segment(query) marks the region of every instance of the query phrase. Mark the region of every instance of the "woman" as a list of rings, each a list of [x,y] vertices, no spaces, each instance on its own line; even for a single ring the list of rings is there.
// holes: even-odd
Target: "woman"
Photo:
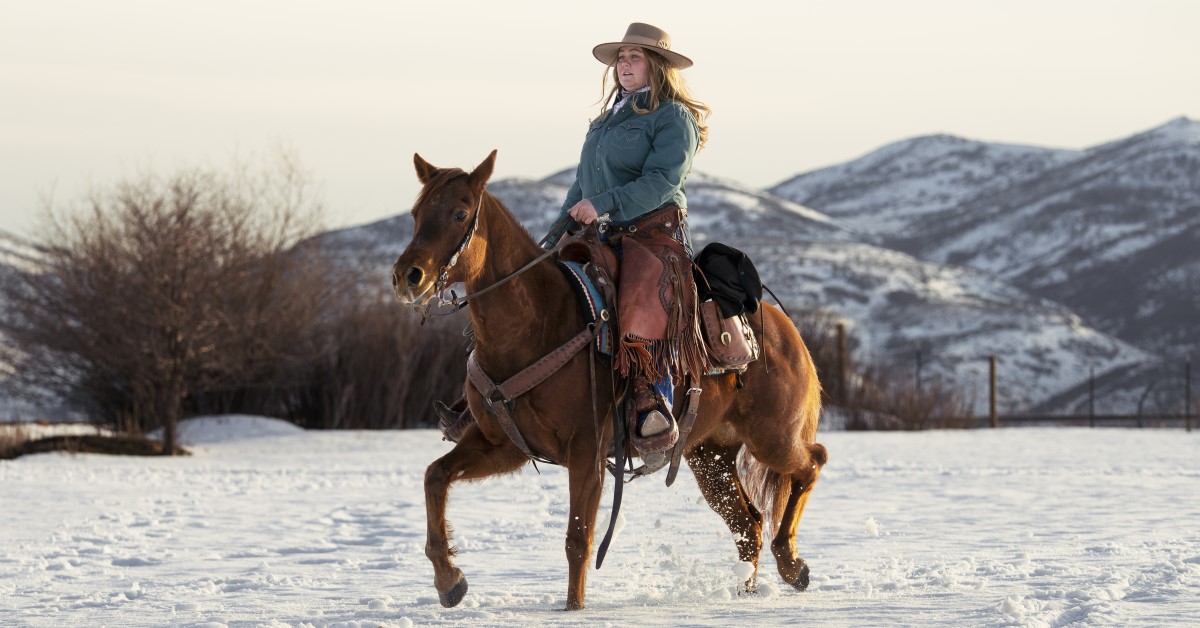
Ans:
[[[690,373],[699,377],[703,362],[693,324],[695,307],[690,269],[690,234],[686,220],[687,200],[684,187],[696,153],[706,143],[708,107],[691,95],[679,70],[692,66],[692,60],[672,50],[668,33],[649,24],[631,23],[622,41],[600,44],[593,49],[593,55],[608,67],[602,89],[606,94],[601,115],[589,124],[574,182],[563,204],[557,227],[542,242],[557,242],[570,218],[587,226],[603,215],[611,219],[602,236],[623,254],[620,302],[622,340],[616,360],[619,371],[632,378],[636,419],[634,442],[643,453],[666,450],[678,434],[669,408],[674,386]],[[642,317],[635,310],[657,307],[654,302],[630,303],[627,285],[639,281],[625,269],[645,269],[644,261],[681,258],[685,259],[662,272],[673,273],[681,290],[668,308],[666,329],[641,326],[634,320]],[[674,245],[642,238],[654,228],[667,232]],[[633,260],[629,241],[636,238],[638,258]],[[656,275],[640,279],[652,284],[661,278]],[[678,249],[674,258],[663,249]],[[609,74],[615,85],[608,89]]]
[[[705,363],[696,322],[690,259],[690,233],[687,226],[685,184],[695,153],[706,143],[708,107],[692,97],[679,71],[692,65],[691,59],[671,50],[668,33],[645,23],[632,23],[621,41],[596,45],[592,54],[606,66],[601,113],[588,127],[576,176],[554,227],[541,242],[546,248],[561,240],[570,223],[592,224],[602,216],[609,220],[601,237],[622,255],[618,319],[623,333],[613,362],[622,375],[631,378],[635,413],[631,439],[642,454],[666,451],[679,435],[670,409],[674,386],[690,375],[701,376]],[[436,404],[443,435],[455,442],[472,420],[464,398],[452,407]],[[675,294],[654,298],[663,280],[675,287]],[[659,306],[657,315],[643,316]]]

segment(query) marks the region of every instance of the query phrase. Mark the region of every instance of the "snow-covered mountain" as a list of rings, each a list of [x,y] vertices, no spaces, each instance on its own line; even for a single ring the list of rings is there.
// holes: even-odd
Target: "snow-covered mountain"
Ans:
[[[1000,356],[1003,378],[1000,408],[1004,412],[1023,412],[1086,380],[1092,367],[1101,374],[1119,371],[1152,359],[1145,352],[1091,329],[1066,308],[1027,293],[977,271],[918,260],[906,254],[860,241],[868,238],[828,215],[735,182],[699,173],[689,178],[689,219],[698,248],[708,241],[723,241],[750,253],[764,280],[790,308],[823,309],[847,321],[863,358],[897,364],[910,364],[918,347],[926,354],[928,376],[974,393],[976,413],[987,412],[987,355]],[[390,265],[411,238],[411,217],[404,215],[322,236],[323,245],[363,268],[372,268],[370,280],[385,284]],[[488,186],[538,238],[544,233],[557,214],[572,178],[569,170],[540,181],[508,178]],[[1100,393],[1107,403],[1115,388]]]
[[[31,417],[42,418],[66,418],[68,413],[57,401],[42,398],[41,402],[34,402],[26,398],[32,391],[16,391],[11,378],[14,371],[13,363],[15,359],[12,347],[0,328],[0,421]],[[0,230],[0,286],[6,286],[17,279],[18,273],[31,271],[35,269],[39,252],[32,244],[13,234]],[[9,317],[8,303],[4,299],[0,299],[0,317]]]
[[[1200,122],[1181,117],[1149,131],[1082,151],[1060,151],[989,144],[939,136],[903,141],[851,162],[802,175],[773,188],[779,194],[844,219],[858,229],[875,235],[880,243],[931,261],[971,266],[1068,306],[1095,327],[1152,351],[1175,355],[1200,350]],[[870,226],[877,215],[881,226]]]
[[[698,248],[711,240],[739,246],[754,258],[764,279],[790,309],[821,309],[847,322],[861,358],[906,366],[920,349],[928,377],[953,382],[974,399],[981,414],[986,404],[987,355],[1000,359],[1000,411],[1078,411],[1094,371],[1099,413],[1132,412],[1146,400],[1162,357],[1200,348],[1200,123],[1182,118],[1142,134],[1082,151],[990,144],[942,135],[897,142],[856,161],[800,175],[766,192],[701,172],[689,177],[689,218]],[[411,238],[412,218],[406,212],[378,222],[322,234],[318,239],[365,283],[388,290],[390,265]],[[575,171],[570,168],[543,179],[507,179],[488,186],[538,239],[556,218]],[[33,247],[0,232],[0,280],[32,259]]]
[[[25,240],[13,234],[0,230],[0,272],[9,273],[14,269],[31,269],[39,255],[36,248]]]
[[[853,161],[800,174],[770,189],[773,194],[813,208],[844,221],[855,229],[880,241],[912,237],[915,223],[921,218],[954,208],[973,198],[998,192],[1077,156],[1078,151],[1073,151],[980,142],[943,134],[922,137],[896,142]]]
[[[798,240],[855,241],[861,237],[845,225],[821,213],[745,185],[697,172],[688,179],[689,220],[698,248],[711,238],[727,240],[733,237],[756,237],[768,235]],[[348,263],[375,269],[386,277],[392,260],[403,250],[411,236],[413,221],[408,212],[376,222],[324,234],[321,238],[323,247]],[[535,239],[540,239],[549,229],[557,217],[574,175],[573,168],[540,180],[515,178],[495,181],[488,185],[488,190],[502,201],[521,222]],[[380,267],[380,259],[387,261]]]
[[[35,247],[23,239],[10,233],[0,230],[0,286],[7,286],[11,282],[15,280],[19,272],[32,270],[35,266],[35,262],[39,254]],[[8,304],[0,298],[0,316],[7,316],[7,310]],[[0,351],[0,374],[8,367],[3,361],[3,351]],[[1,342],[4,336],[0,335]]]

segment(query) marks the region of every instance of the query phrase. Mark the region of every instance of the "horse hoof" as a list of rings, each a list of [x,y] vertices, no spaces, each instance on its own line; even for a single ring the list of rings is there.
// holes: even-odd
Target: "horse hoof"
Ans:
[[[458,582],[446,592],[439,592],[439,600],[442,606],[446,608],[451,608],[459,604],[464,597],[468,589],[467,581],[463,575]]]
[[[796,581],[791,584],[799,591],[805,591],[809,585],[810,579],[810,569],[806,563],[802,563],[801,569]]]

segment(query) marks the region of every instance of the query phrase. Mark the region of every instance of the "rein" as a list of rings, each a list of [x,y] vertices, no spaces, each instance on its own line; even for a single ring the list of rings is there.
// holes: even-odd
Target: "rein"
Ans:
[[[453,314],[467,306],[468,301],[503,285],[555,254],[561,249],[564,242],[559,243],[535,258],[516,271],[492,284],[475,292],[458,296],[452,289],[448,300],[444,295],[446,291],[445,285],[451,268],[456,265],[459,257],[468,247],[477,228],[483,200],[481,196],[472,225],[457,248],[440,270],[439,277],[434,286],[434,295],[418,306],[415,306],[421,318],[421,325],[428,318]],[[436,307],[438,311],[430,311]]]

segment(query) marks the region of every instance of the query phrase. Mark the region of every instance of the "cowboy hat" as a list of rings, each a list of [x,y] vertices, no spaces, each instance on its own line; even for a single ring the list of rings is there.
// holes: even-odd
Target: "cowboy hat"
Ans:
[[[648,24],[635,22],[630,24],[623,39],[619,42],[604,43],[593,47],[593,56],[603,63],[611,65],[616,59],[620,48],[624,46],[635,45],[652,50],[665,58],[672,67],[682,69],[692,66],[693,62],[685,56],[670,50],[671,43],[670,36],[663,30]]]

